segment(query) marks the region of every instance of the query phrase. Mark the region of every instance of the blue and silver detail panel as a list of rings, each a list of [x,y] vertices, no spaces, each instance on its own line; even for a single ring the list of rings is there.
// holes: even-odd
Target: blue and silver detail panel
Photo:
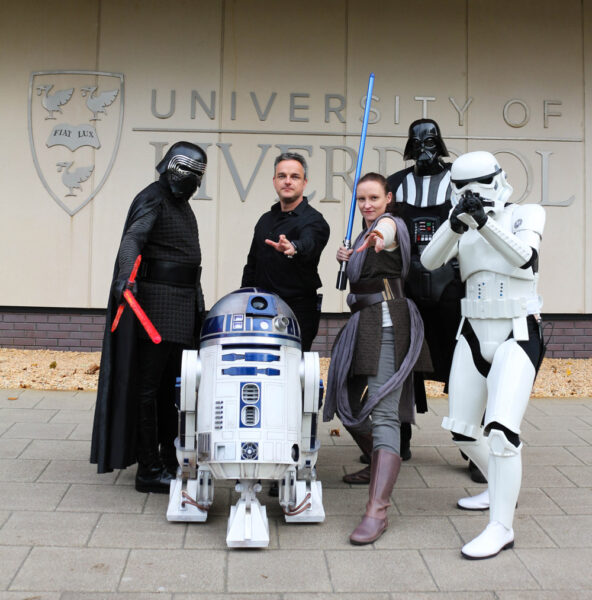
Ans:
[[[241,382],[240,387],[240,428],[261,428],[261,383],[257,382]]]

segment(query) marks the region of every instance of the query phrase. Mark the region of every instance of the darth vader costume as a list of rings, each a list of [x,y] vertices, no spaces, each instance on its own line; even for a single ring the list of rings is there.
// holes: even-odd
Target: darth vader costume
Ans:
[[[107,310],[91,448],[91,463],[96,463],[99,474],[128,467],[137,461],[136,490],[168,493],[168,484],[177,466],[174,443],[177,427],[177,414],[175,404],[175,377],[179,375],[182,350],[193,345],[201,325],[201,317],[205,310],[200,281],[201,269],[201,253],[196,219],[188,201],[197,189],[205,172],[207,157],[201,148],[188,142],[178,142],[172,146],[157,167],[160,177],[136,196],[128,212],[114,269]],[[132,292],[162,337],[162,342],[156,345],[152,342],[129,307],[125,308],[116,331],[111,334],[111,326],[124,291],[130,288],[128,282],[136,257],[141,254],[142,260]]]

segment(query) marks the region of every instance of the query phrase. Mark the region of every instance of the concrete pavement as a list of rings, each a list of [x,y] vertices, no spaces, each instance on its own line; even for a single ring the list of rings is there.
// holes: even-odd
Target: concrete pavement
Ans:
[[[412,440],[413,459],[404,464],[393,497],[389,529],[374,545],[353,548],[346,538],[358,522],[367,498],[367,488],[345,485],[340,479],[345,472],[359,468],[359,451],[338,422],[322,425],[318,474],[323,484],[326,521],[322,524],[285,524],[276,500],[260,493],[269,515],[271,543],[266,550],[227,550],[225,543],[227,515],[236,497],[231,485],[216,483],[215,502],[206,524],[168,523],[165,518],[168,496],[137,493],[132,486],[135,468],[100,476],[88,461],[95,394],[84,392],[50,392],[27,390],[0,390],[0,600],[75,600],[130,599],[186,600],[251,599],[264,600],[339,599],[360,600],[445,599],[510,600],[592,599],[592,399],[532,399],[524,424],[524,476],[515,522],[516,547],[488,561],[463,561],[459,547],[483,529],[488,513],[467,513],[454,508],[458,497],[484,489],[470,481],[464,461],[439,423],[448,408],[445,400],[430,400],[430,413],[419,416]],[[330,429],[341,429],[341,437],[329,436]]]

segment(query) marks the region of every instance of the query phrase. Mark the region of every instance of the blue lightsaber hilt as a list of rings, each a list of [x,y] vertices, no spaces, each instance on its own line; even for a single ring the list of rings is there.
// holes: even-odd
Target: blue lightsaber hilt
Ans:
[[[362,127],[359,146],[357,162],[354,180],[347,231],[343,244],[346,249],[351,249],[351,239],[356,206],[356,194],[358,182],[360,178],[366,139],[374,82],[375,75],[372,72],[369,77]],[[336,285],[337,289],[342,290],[346,289],[347,277],[345,273],[346,266],[346,262],[341,262]]]

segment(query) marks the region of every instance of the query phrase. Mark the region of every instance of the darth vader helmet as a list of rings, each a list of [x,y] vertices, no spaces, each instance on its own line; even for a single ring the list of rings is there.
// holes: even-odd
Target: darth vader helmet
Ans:
[[[404,160],[415,160],[418,166],[423,166],[427,167],[438,164],[438,158],[449,156],[446,146],[442,138],[438,124],[433,119],[419,119],[410,124],[408,135],[408,140],[405,147],[404,154]]]
[[[204,174],[206,169],[207,161],[206,153],[198,146],[189,142],[181,141],[172,145],[164,157],[156,167],[157,172],[165,176],[173,195],[177,198],[188,199],[193,195],[201,183]]]
[[[484,151],[474,151],[459,156],[452,165],[451,172],[452,202],[455,206],[463,194],[469,191],[480,196],[485,207],[489,207],[488,211],[498,212],[502,210],[514,190],[507,180],[507,176],[492,153]]]

